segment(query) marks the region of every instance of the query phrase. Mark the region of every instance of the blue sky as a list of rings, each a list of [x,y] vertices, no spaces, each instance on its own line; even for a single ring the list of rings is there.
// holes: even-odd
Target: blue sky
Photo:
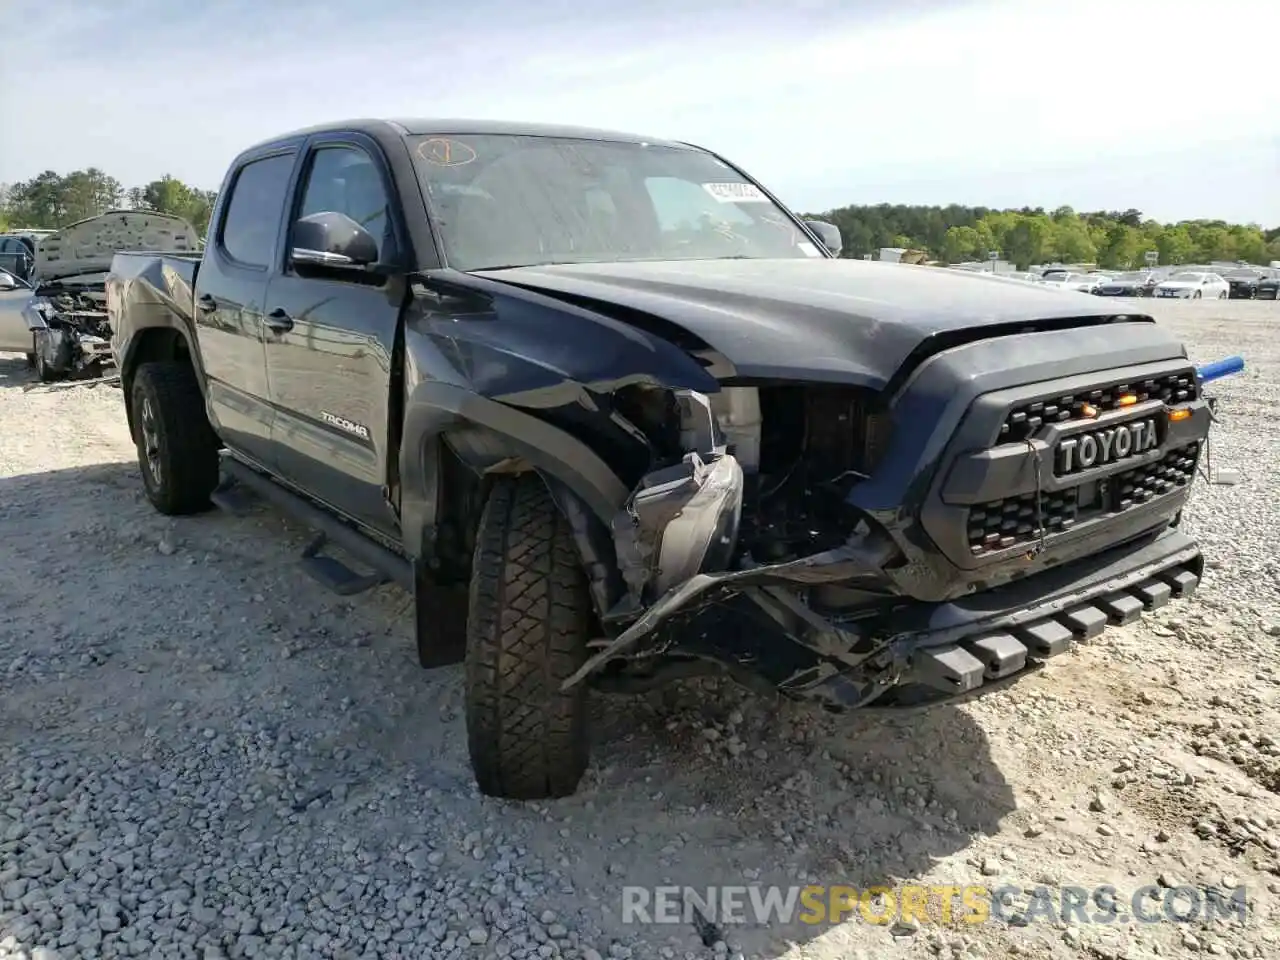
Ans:
[[[0,183],[96,164],[130,186],[167,174],[213,189],[238,148],[297,126],[352,116],[460,116],[569,122],[694,141],[728,155],[800,210],[879,202],[1139,208],[1161,220],[1211,216],[1280,226],[1280,88],[1275,71],[1280,42],[1280,4],[1272,0],[1076,0],[1069,4],[1010,0],[793,0],[783,3],[754,0],[576,0],[354,3],[136,0],[5,0],[9,32],[0,71]]]

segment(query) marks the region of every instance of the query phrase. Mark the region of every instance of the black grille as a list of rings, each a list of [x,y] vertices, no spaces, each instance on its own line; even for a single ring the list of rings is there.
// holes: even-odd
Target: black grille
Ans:
[[[1166,452],[1161,459],[1111,476],[1101,481],[1088,481],[1076,487],[1043,495],[1041,505],[1047,536],[1064,531],[1078,522],[1118,513],[1190,484],[1194,476],[1200,445],[1196,443]],[[976,556],[1020,545],[1034,545],[1041,535],[1036,523],[1036,494],[1031,493],[971,507],[968,519],[968,541],[971,553]]]
[[[1034,436],[1044,425],[1084,418],[1085,404],[1095,407],[1100,414],[1118,408],[1120,397],[1131,393],[1136,395],[1139,402],[1157,398],[1170,405],[1196,399],[1198,388],[1194,370],[1188,370],[1140,381],[1123,381],[1079,392],[1035,401],[1020,405],[1011,411],[1002,425],[997,444],[1022,442]]]
[[[1144,503],[1160,495],[1189,484],[1193,478],[1200,444],[1191,444],[1168,452],[1158,461],[1116,475],[1109,481],[1114,489],[1112,511],[1124,510],[1136,504]]]
[[[971,552],[975,555],[1006,549],[1020,543],[1032,543],[1039,539],[1039,529],[1036,525],[1036,495],[1032,493],[995,501],[971,508],[968,521],[968,539]],[[1041,506],[1046,529],[1049,534],[1066,530],[1076,522],[1078,509],[1077,487],[1051,494],[1044,494]]]

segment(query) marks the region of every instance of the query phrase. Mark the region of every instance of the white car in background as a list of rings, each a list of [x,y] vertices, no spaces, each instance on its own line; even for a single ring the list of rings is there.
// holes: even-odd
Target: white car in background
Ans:
[[[1054,271],[1042,278],[1038,282],[1043,285],[1060,289],[1091,293],[1095,288],[1108,281],[1109,277],[1097,275],[1069,272],[1058,272]]]
[[[1229,295],[1230,285],[1220,274],[1196,271],[1182,271],[1175,273],[1155,286],[1153,296],[1159,298],[1173,298],[1196,299],[1209,298],[1226,299]]]

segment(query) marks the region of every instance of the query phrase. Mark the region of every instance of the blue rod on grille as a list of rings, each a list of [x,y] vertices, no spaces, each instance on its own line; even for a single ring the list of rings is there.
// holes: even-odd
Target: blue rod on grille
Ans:
[[[1202,365],[1196,369],[1197,376],[1203,384],[1240,372],[1244,369],[1244,358],[1237,355]]]

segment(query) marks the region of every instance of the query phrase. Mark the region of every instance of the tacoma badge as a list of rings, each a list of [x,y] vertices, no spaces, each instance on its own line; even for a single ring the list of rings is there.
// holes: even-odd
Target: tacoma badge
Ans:
[[[1160,444],[1155,419],[1144,419],[1071,437],[1062,441],[1057,448],[1057,474],[1061,476],[1082,471],[1132,457],[1155,448]]]
[[[370,440],[370,434],[367,427],[326,411],[321,411],[320,416],[323,421],[343,431],[366,440]]]

